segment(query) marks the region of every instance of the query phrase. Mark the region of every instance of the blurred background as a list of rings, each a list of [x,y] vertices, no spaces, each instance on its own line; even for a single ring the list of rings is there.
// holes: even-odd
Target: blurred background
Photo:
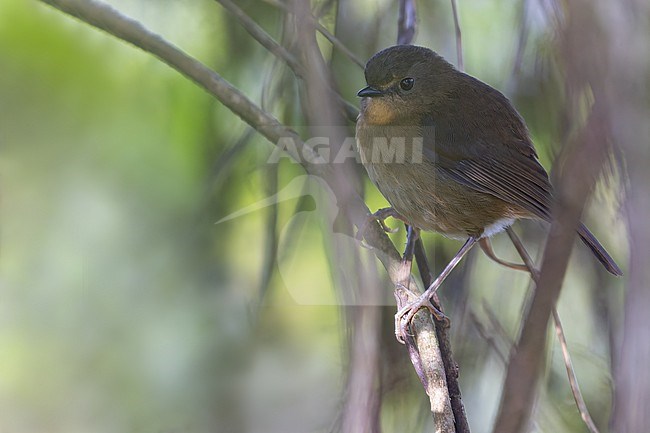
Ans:
[[[199,87],[148,54],[36,1],[2,0],[0,14],[0,432],[328,432],[339,431],[349,368],[351,320],[356,310],[341,284],[331,243],[333,215],[322,206],[328,191],[304,177],[304,169],[282,157],[277,165],[266,163],[274,147]],[[465,71],[505,92],[527,121],[543,164],[549,170],[575,126],[568,122],[567,69],[559,22],[566,22],[570,11],[554,1],[498,0],[458,1]],[[508,351],[517,334],[530,283],[526,275],[500,267],[476,249],[441,289],[442,302],[452,321],[452,345],[459,367],[463,398],[473,432],[489,432],[498,405]],[[208,65],[266,110],[303,134],[307,123],[301,105],[301,88],[291,71],[251,37],[216,0],[111,0],[110,4]],[[609,277],[582,244],[576,244],[558,306],[586,402],[601,431],[606,431],[611,416],[614,352],[620,341],[626,279]],[[376,270],[380,324],[379,418],[383,432],[426,431],[431,424],[427,399],[401,345],[394,341],[392,287],[383,268],[367,255],[368,266]],[[312,0],[314,15],[364,63],[375,52],[396,42],[398,3],[392,0]],[[613,156],[585,211],[584,220],[626,272],[629,245],[623,209],[624,164]],[[556,339],[551,336],[541,395],[535,410],[534,432],[586,432],[575,406]],[[419,24],[415,43],[430,47],[457,65],[457,45],[451,5],[447,0],[417,2]],[[319,36],[318,42],[343,98],[357,106],[356,92],[365,84],[362,68]],[[262,0],[235,2],[278,41],[289,44],[286,12]],[[423,235],[433,268],[439,271],[461,244],[434,234]],[[542,248],[548,227],[537,223],[518,223],[515,228],[536,258]],[[388,205],[358,166],[354,167],[370,210]],[[223,217],[282,191],[278,199],[243,216],[217,224]],[[500,257],[518,261],[506,235],[492,241]],[[575,43],[600,43],[596,28],[585,24]],[[399,251],[404,245],[404,228],[394,220],[388,223],[402,230],[392,237]],[[354,124],[347,122],[348,135],[354,136]]]

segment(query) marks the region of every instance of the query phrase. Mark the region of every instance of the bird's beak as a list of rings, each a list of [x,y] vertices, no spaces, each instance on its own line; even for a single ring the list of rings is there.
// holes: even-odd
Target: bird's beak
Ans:
[[[384,92],[375,88],[371,86],[367,86],[359,91],[357,94],[358,97],[379,97],[384,95]]]

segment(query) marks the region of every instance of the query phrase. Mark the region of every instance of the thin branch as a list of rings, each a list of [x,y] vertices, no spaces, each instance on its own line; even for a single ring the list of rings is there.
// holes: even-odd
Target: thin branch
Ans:
[[[398,24],[397,45],[407,45],[412,43],[415,36],[417,24],[417,20],[416,5],[414,0],[399,0],[399,11]]]
[[[568,348],[564,331],[556,307],[552,311],[556,332],[560,341],[565,365],[571,389],[573,395],[582,418],[589,429],[593,433],[599,433],[590,415],[578,384],[577,379]],[[518,265],[510,264],[499,259],[491,250],[485,251],[487,256],[494,261],[510,268],[521,270],[527,270],[535,283],[539,283],[539,273],[535,267],[533,261],[513,229],[509,226],[506,230],[513,244],[524,262],[523,269]],[[501,331],[502,335],[506,335],[497,317],[486,303],[484,307],[491,321],[496,328]],[[507,339],[509,346],[513,346],[515,343]],[[479,328],[479,332],[483,335],[482,324]],[[489,344],[493,341],[486,337]]]
[[[221,153],[211,166],[209,173],[209,177],[206,183],[206,192],[207,200],[212,200],[212,195],[223,181],[226,175],[229,171],[232,163],[246,148],[250,143],[255,133],[255,129],[248,127],[233,145]]]
[[[453,15],[455,31],[456,42],[456,46],[458,69],[462,71],[464,70],[463,52],[462,41],[462,35],[457,5],[457,0],[451,0],[452,11]]]
[[[488,330],[478,317],[474,311],[470,310],[469,314],[472,321],[475,327],[479,334],[487,343],[493,350],[504,365],[507,365],[508,355],[501,349],[497,343],[496,339],[493,332],[488,331]]]
[[[171,67],[187,77],[214,96],[229,109],[274,144],[281,138],[289,138],[294,140],[300,152],[310,152],[295,131],[284,126],[275,118],[262,110],[241,92],[216,73],[194,58],[188,55],[158,35],[148,30],[139,22],[120,13],[110,6],[93,0],[40,0],[114,36],[130,43],[152,54]],[[298,161],[302,159],[299,153],[293,152],[292,157]],[[315,152],[309,155],[319,159]]]
[[[320,33],[337,49],[347,57],[354,63],[363,69],[365,66],[364,62],[359,59],[349,48],[317,20],[318,19],[311,14],[310,19],[319,33]],[[263,1],[288,13],[293,13],[293,11],[284,3],[278,0],[263,0]]]
[[[220,153],[218,157],[214,161],[209,171],[205,184],[202,202],[196,211],[197,218],[204,218],[207,210],[219,202],[214,200],[215,195],[231,171],[233,163],[250,144],[256,132],[254,128],[247,127],[235,143],[225,150]]]
[[[565,365],[571,389],[573,395],[582,418],[590,431],[593,433],[599,433],[591,417],[579,387],[568,348],[564,331],[556,307],[552,311],[556,332],[560,341]],[[503,261],[496,257],[493,252],[489,255],[487,250],[486,254],[494,261],[510,268],[521,270],[527,270],[535,283],[539,283],[539,273],[535,267],[531,258],[513,229],[509,226],[506,230],[512,242],[525,264],[523,269],[517,265],[513,265]],[[502,328],[495,314],[485,305],[486,310],[489,314],[490,319],[494,325],[498,325],[498,329],[505,335],[505,331]],[[514,344],[511,340],[509,342],[510,347]],[[478,331],[483,335],[480,326]],[[491,339],[486,338],[490,344]]]
[[[442,357],[441,342],[438,338],[438,329],[444,325],[432,323],[430,312],[424,309],[415,315],[412,322],[412,327],[415,331],[413,337],[407,337],[406,344],[412,364],[429,398],[432,415],[436,432],[465,432],[461,430],[456,430],[457,424],[452,403],[451,391],[447,378],[450,374],[457,379],[458,371],[454,362],[454,368],[447,369]],[[416,293],[412,291],[418,286],[411,275],[411,268],[413,256],[417,251],[417,230],[407,227],[407,242],[399,273],[400,278],[395,290],[395,295],[398,310],[417,299]],[[460,396],[459,389],[456,395]]]
[[[294,72],[300,78],[304,78],[306,73],[305,69],[299,61],[284,47],[276,41],[241,9],[230,0],[216,0],[228,11],[235,16],[235,17],[251,36],[278,58],[282,59]],[[344,99],[342,96],[338,96],[338,101],[340,102],[348,120],[355,122],[358,115],[357,108]]]
[[[506,232],[511,240],[515,248],[522,259],[531,276],[535,283],[538,283],[539,277],[539,271],[537,270],[533,260],[530,255],[525,248],[522,242],[512,227],[507,227]]]
[[[286,62],[289,67],[300,77],[304,77],[305,73],[304,69],[295,57],[285,48],[277,42],[263,29],[245,12],[230,0],[216,0],[229,12],[233,15],[249,34],[263,46],[272,53]]]
[[[495,331],[501,338],[509,347],[514,347],[515,342],[503,326],[497,315],[485,299],[482,305],[483,310],[486,314],[489,321],[492,327]]]
[[[363,69],[365,68],[365,64],[333,34],[326,28],[322,25],[314,18],[316,29],[337,49],[341,52],[352,61],[356,65]]]
[[[398,310],[409,302],[408,291],[413,291],[416,285],[412,283],[411,271],[414,252],[415,239],[418,235],[416,230],[410,226],[406,226],[407,235],[407,239],[404,253],[402,257],[402,262],[400,272],[400,280],[395,290],[395,297]],[[408,335],[405,344],[415,371],[419,378],[425,390],[428,394],[428,386],[436,379],[426,374],[422,365],[422,359],[420,355],[413,336]]]
[[[470,429],[462,399],[460,387],[458,379],[459,375],[458,365],[453,357],[449,332],[449,328],[444,323],[436,321],[435,326],[437,338],[444,366],[451,405],[454,417],[456,429],[456,433],[469,433]],[[433,281],[433,277],[429,268],[424,246],[421,238],[418,238],[415,247],[415,256],[424,287],[429,287]],[[433,306],[443,313],[441,304],[437,294],[435,294],[432,300]]]
[[[578,383],[575,371],[568,348],[564,330],[557,309],[553,308],[552,313],[555,324],[556,333],[561,346],[564,362],[573,396],[582,418],[591,433],[600,433],[591,416],[587,407]],[[507,230],[508,235],[530,273],[532,279],[538,284],[538,277],[539,273],[536,268],[532,259],[519,238],[510,226]]]
[[[265,227],[265,237],[264,256],[261,271],[261,277],[259,289],[259,298],[261,304],[264,300],[270,286],[277,260],[278,243],[279,243],[277,231],[279,206],[277,200],[270,205],[266,216]],[[266,167],[265,180],[265,185],[266,189],[265,193],[267,197],[273,196],[278,193],[278,164],[270,164]]]
[[[560,342],[563,358],[573,396],[583,420],[591,433],[599,433],[599,432],[590,414],[583,397],[580,389],[570,355],[565,335],[557,309],[554,308],[552,312],[555,324],[556,333]]]

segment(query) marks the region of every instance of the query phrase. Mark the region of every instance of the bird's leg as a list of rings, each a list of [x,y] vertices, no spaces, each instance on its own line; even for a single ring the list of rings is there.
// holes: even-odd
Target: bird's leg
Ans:
[[[396,287],[410,294],[411,299],[416,298],[421,294],[412,291],[409,286],[413,259],[417,243],[420,241],[420,230],[412,226],[405,224],[407,235],[406,245],[399,273],[398,272],[399,278]],[[443,322],[448,326],[449,320],[438,308],[433,305],[429,308],[431,312],[437,320]],[[398,300],[398,306],[400,301]]]
[[[405,224],[407,235],[406,244],[398,274],[398,280],[396,284],[397,287],[410,292],[409,285],[415,246],[415,242],[419,237],[419,229]]]
[[[405,224],[405,226],[407,233],[406,245],[403,257],[403,262],[412,263],[415,249],[415,242],[419,239],[420,235],[420,231],[418,228]],[[391,207],[387,209],[392,209]],[[409,273],[410,275],[410,268]]]
[[[356,238],[358,240],[362,240],[364,234],[367,228],[368,224],[372,223],[373,221],[377,221],[385,232],[392,233],[397,232],[397,229],[392,229],[386,225],[385,220],[390,217],[401,220],[406,223],[406,221],[392,206],[387,208],[382,208],[378,210],[374,213],[369,215],[362,225],[360,227],[357,233]]]
[[[415,249],[415,257],[422,279],[423,284],[427,287],[432,283],[434,277],[431,273],[428,267],[426,255],[421,237],[416,240]],[[443,327],[448,328],[450,327],[450,320],[444,313],[437,295],[435,294],[430,298],[434,307],[431,311],[435,319],[442,324]]]
[[[533,280],[537,283],[539,279],[539,272],[536,268],[534,263],[524,246],[512,227],[508,227],[506,231],[512,242],[517,251],[524,262],[528,272],[529,272]]]
[[[488,238],[482,238],[479,240],[479,244],[484,253],[491,259],[497,263],[503,266],[516,270],[527,272],[529,272],[528,267],[524,264],[519,264],[506,261],[501,259],[497,257],[494,251]]]
[[[539,277],[539,272],[535,268],[532,261],[526,250],[520,251],[524,248],[520,240],[510,227],[506,229],[506,230],[519,254],[526,258],[527,264],[511,263],[497,257],[488,239],[484,238],[479,241],[479,244],[485,255],[499,264],[508,268],[529,273],[535,282]]]
[[[405,306],[398,311],[395,316],[396,339],[401,343],[405,343],[405,339],[408,334],[408,329],[411,321],[417,312],[422,308],[427,308],[433,315],[440,312],[432,305],[431,298],[443,282],[462,259],[476,243],[478,239],[474,237],[469,237],[465,243],[440,274],[420,297],[415,301]]]
[[[407,235],[406,245],[402,262],[402,270],[400,275],[408,277],[406,281],[403,277],[397,287],[409,292],[413,298],[417,298],[420,294],[412,291],[405,282],[409,283],[413,259],[418,242],[420,243],[420,247],[423,248],[420,236],[420,230],[407,224],[405,224]],[[448,326],[449,324],[449,319],[436,307],[432,305],[431,312],[437,320],[443,322]],[[431,281],[431,277],[429,273],[429,281]],[[424,254],[423,249],[421,254]],[[424,282],[427,279],[423,279]]]

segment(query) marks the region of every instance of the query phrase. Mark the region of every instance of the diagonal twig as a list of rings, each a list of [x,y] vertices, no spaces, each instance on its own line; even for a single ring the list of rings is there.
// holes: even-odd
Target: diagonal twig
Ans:
[[[223,181],[230,168],[232,163],[246,148],[250,143],[255,133],[255,129],[248,127],[241,135],[232,146],[222,152],[219,156],[213,163],[209,171],[209,176],[206,185],[206,196],[209,197],[206,201],[210,200],[212,195]]]
[[[591,416],[587,407],[578,383],[577,378],[570,355],[564,330],[556,307],[554,307],[552,311],[557,336],[560,343],[564,361],[572,393],[577,406],[583,420],[591,433],[600,433]],[[516,249],[530,273],[532,279],[538,284],[539,274],[532,259],[518,236],[510,226],[506,231]]]
[[[581,416],[587,427],[591,433],[600,433],[592,418],[587,407],[580,389],[569,351],[567,342],[561,321],[557,309],[554,308],[552,312],[555,324],[556,333],[560,343],[564,361],[569,381],[573,396]]]
[[[305,72],[302,66],[294,56],[284,47],[277,42],[263,29],[245,12],[230,0],[215,0],[219,3],[230,13],[233,15],[250,35],[274,55],[284,60],[287,64],[299,77],[303,77]]]
[[[490,332],[486,327],[481,321],[476,313],[471,309],[469,313],[470,318],[479,334],[487,343],[497,355],[500,361],[506,366],[508,357],[504,350],[501,349],[494,336],[494,332]]]
[[[122,14],[110,6],[93,0],[40,0],[89,24],[130,43],[152,54],[196,83],[218,99],[222,103],[271,142],[277,143],[280,138],[289,138],[294,139],[300,149],[309,152],[303,145],[296,132],[283,125],[275,118],[262,110],[240,91],[202,63],[182,51],[157,34],[150,31],[137,21]],[[300,161],[300,155],[294,152],[291,156]],[[315,152],[312,156],[318,159]]]
[[[218,2],[235,17],[249,34],[263,46],[278,58],[282,59],[299,78],[304,78],[306,73],[305,69],[301,63],[296,59],[294,55],[276,41],[240,8],[230,0],[215,0]],[[358,115],[358,109],[337,93],[339,102],[342,106],[347,118],[351,121],[355,122]]]
[[[261,278],[258,293],[259,293],[260,305],[264,300],[268,292],[276,264],[279,240],[277,231],[279,206],[277,200],[269,206],[265,221],[265,235],[264,256],[261,271]],[[265,176],[266,196],[272,196],[277,194],[278,190],[278,164],[270,164],[266,169]]]
[[[340,51],[354,63],[363,69],[365,65],[347,46],[324,26],[318,22],[317,18],[312,15],[308,18],[310,19],[318,32],[330,42],[334,47]],[[263,1],[288,13],[293,13],[293,11],[283,2],[276,0],[263,0]]]

